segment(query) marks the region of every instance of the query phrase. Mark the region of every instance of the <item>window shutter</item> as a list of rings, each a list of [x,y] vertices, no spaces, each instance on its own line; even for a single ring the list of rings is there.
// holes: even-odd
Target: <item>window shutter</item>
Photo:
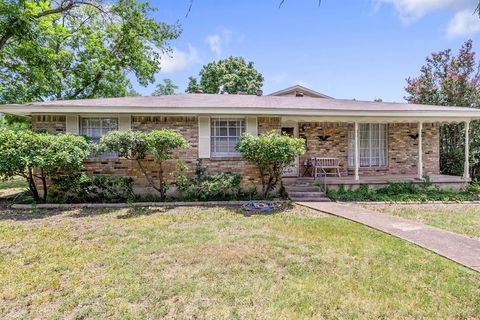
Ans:
[[[118,120],[118,130],[121,131],[126,131],[131,129],[131,115],[119,115]]]
[[[79,135],[79,117],[76,115],[67,115],[66,118],[66,132],[68,132]]]
[[[246,120],[246,132],[252,134],[250,135],[257,136],[258,134],[258,130],[257,117],[247,117]]]
[[[211,146],[211,140],[210,135],[211,131],[210,124],[210,117],[209,117],[202,116],[198,117],[198,123],[199,129],[198,134],[199,138],[198,145],[198,157],[201,158],[210,158]]]

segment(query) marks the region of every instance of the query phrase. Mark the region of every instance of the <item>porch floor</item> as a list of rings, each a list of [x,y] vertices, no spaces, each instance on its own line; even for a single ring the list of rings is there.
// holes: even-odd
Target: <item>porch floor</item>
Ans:
[[[422,181],[418,179],[416,175],[399,175],[389,175],[367,176],[360,176],[360,180],[356,181],[354,175],[343,176],[341,177],[329,176],[325,178],[325,185],[353,185],[366,184],[373,185],[377,184],[382,185],[391,182],[408,182],[421,183]],[[435,184],[462,184],[466,182],[461,176],[441,175],[430,175],[429,177],[431,182]],[[313,181],[313,177],[284,177],[283,181]],[[323,182],[323,179],[318,178],[314,181],[320,182]]]

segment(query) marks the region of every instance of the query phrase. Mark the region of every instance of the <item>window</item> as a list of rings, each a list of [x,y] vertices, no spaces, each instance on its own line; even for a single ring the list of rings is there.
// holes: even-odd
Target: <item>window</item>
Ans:
[[[387,126],[384,124],[359,124],[359,130],[358,134],[359,142],[359,151],[360,167],[379,167],[387,165]],[[351,128],[348,133],[349,144],[348,149],[348,162],[351,167],[355,166],[355,155],[354,128]]]
[[[235,146],[239,143],[241,137],[245,131],[245,119],[211,119],[211,152],[212,156],[240,156],[239,152],[235,150]]]
[[[101,137],[107,134],[108,132],[118,130],[118,118],[81,118],[80,129],[80,134],[89,137],[93,142],[98,143]]]

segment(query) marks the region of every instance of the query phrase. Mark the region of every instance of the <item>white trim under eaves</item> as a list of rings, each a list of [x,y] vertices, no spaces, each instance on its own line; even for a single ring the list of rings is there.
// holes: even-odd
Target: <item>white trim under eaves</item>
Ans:
[[[21,115],[48,114],[62,114],[66,115],[71,114],[86,115],[101,114],[105,115],[118,114],[143,114],[150,115],[154,114],[197,115],[223,115],[227,116],[231,115],[254,116],[281,116],[302,119],[306,117],[311,121],[314,117],[331,118],[340,121],[345,121],[352,119],[359,121],[361,117],[372,119],[389,119],[391,123],[399,119],[400,121],[411,120],[409,121],[430,120],[448,122],[454,122],[480,119],[480,109],[457,108],[451,107],[450,110],[441,110],[429,108],[426,110],[362,110],[294,108],[237,108],[213,107],[207,108],[151,107],[90,107],[68,106],[33,106],[11,105],[4,105],[0,107],[0,112]]]

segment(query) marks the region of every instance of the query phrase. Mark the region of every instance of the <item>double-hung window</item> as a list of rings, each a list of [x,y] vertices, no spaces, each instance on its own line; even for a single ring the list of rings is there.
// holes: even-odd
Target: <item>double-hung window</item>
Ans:
[[[239,152],[235,148],[238,143],[239,143],[242,136],[245,131],[245,119],[217,119],[213,118],[211,121],[211,155],[219,157],[226,156],[240,156]]]
[[[359,153],[360,167],[381,167],[387,165],[387,156],[388,152],[387,147],[387,124],[370,124],[366,123],[364,124],[359,124]],[[350,167],[355,166],[355,153],[354,130],[352,127],[348,133],[349,146],[348,149],[348,162]]]
[[[118,118],[112,118],[90,117],[82,117],[80,123],[80,133],[90,139],[97,144],[100,141],[101,137],[112,131],[118,130]]]

